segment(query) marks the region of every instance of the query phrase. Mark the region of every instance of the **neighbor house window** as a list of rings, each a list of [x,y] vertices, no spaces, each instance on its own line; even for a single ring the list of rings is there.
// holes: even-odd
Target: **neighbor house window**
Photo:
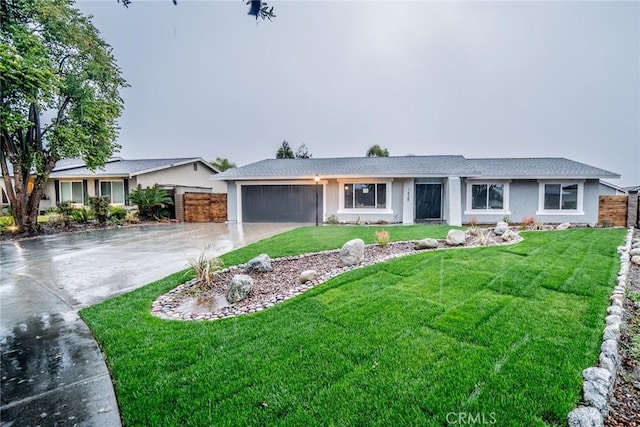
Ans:
[[[569,183],[565,184],[555,183],[544,183],[544,210],[577,210],[578,208],[579,187],[578,183]]]
[[[387,205],[387,183],[344,183],[344,209],[359,209],[363,208],[370,209],[386,209]]]
[[[83,185],[82,181],[61,181],[60,184],[60,192],[61,202],[68,202],[80,204],[84,204],[84,192]]]
[[[118,181],[100,181],[100,196],[108,198],[109,202],[112,204],[125,204],[124,186],[124,182],[121,180]]]
[[[467,182],[466,213],[479,213],[494,214],[499,213],[504,214],[508,213],[509,205],[509,183],[505,182]]]

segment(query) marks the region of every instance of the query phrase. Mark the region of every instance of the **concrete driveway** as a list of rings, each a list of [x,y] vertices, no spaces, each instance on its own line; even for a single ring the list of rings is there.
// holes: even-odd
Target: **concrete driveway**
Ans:
[[[291,224],[176,224],[134,227],[48,237],[19,242],[0,244],[0,321],[1,381],[0,425],[64,425],[119,426],[120,418],[109,374],[99,348],[84,323],[76,316],[79,309],[154,281],[187,267],[185,258],[198,255],[207,245],[215,255],[296,227]]]

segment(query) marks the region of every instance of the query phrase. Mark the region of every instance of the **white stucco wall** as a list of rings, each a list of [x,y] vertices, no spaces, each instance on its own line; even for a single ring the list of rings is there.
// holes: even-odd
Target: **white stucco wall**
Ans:
[[[134,185],[129,186],[132,190],[138,184],[144,188],[148,186],[161,185],[175,185],[191,187],[198,187],[211,188],[213,193],[227,193],[227,187],[225,181],[217,181],[211,179],[213,172],[204,165],[196,162],[198,171],[194,170],[194,163],[191,163],[179,166],[148,173],[137,175]]]

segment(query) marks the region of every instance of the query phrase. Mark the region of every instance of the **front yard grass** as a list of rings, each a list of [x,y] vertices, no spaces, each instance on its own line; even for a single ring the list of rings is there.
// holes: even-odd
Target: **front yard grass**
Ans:
[[[445,425],[481,415],[485,421],[508,426],[565,425],[566,416],[580,398],[581,371],[597,361],[607,302],[619,264],[616,249],[624,237],[624,229],[576,229],[564,231],[523,233],[525,240],[517,245],[421,253],[345,273],[289,301],[254,315],[210,322],[163,321],[149,314],[152,300],[191,277],[182,272],[80,312],[102,345],[111,370],[125,425],[292,425]],[[337,246],[357,234],[374,237],[372,227],[340,227],[334,229],[301,228],[223,256],[228,266],[264,251],[273,257]],[[442,227],[389,228],[393,240],[443,236],[447,229]]]

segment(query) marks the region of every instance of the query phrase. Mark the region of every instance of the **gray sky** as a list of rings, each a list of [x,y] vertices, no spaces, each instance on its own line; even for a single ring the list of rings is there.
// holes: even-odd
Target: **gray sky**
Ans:
[[[248,8],[242,0],[200,1],[137,0],[126,10],[114,0],[97,1],[79,0],[80,10],[94,15],[93,21],[111,47],[131,87],[124,91],[125,111],[119,123],[123,158],[199,156],[209,160],[221,155],[241,165],[272,157],[285,138],[294,150],[304,142],[315,157],[363,156],[372,144],[387,147],[392,155],[460,154],[469,157],[566,157],[622,174],[619,185],[640,185],[640,2],[480,2],[270,1],[278,17],[272,22],[257,21],[246,15]]]

